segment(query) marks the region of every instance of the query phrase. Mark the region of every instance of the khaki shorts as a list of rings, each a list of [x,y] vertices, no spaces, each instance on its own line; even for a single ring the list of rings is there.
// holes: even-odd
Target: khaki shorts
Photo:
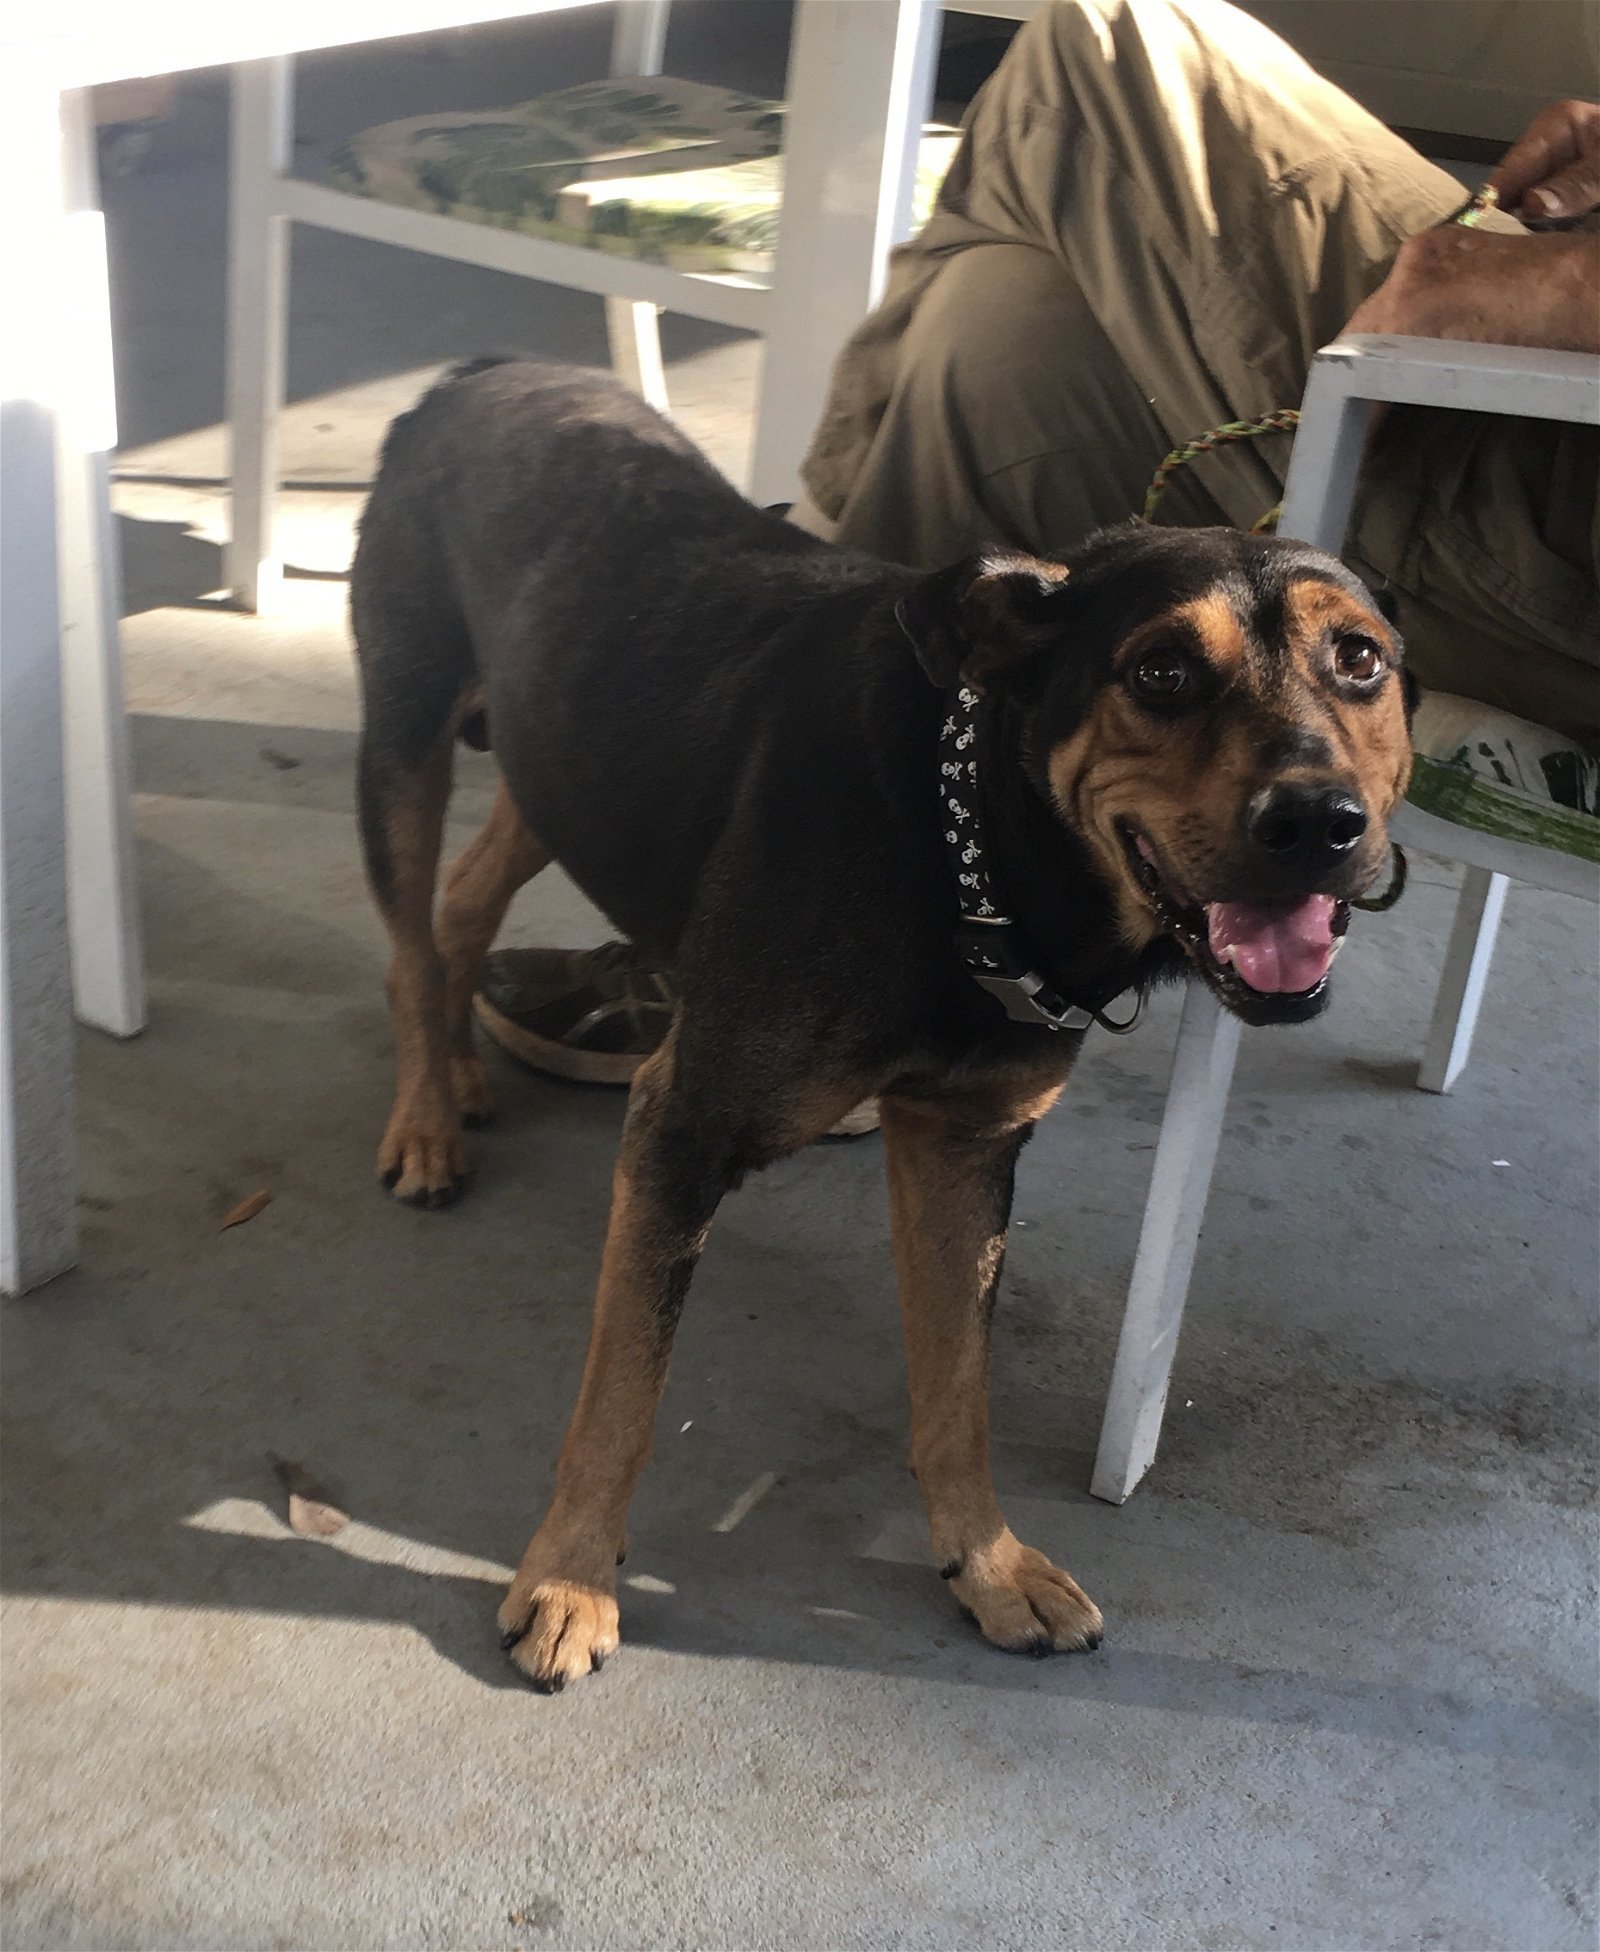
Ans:
[[[894,257],[885,298],[844,349],[804,472],[808,492],[842,540],[910,564],[935,566],[993,542],[1049,552],[1135,512],[1164,452],[1208,427],[1298,403],[1311,358],[1383,277],[1401,240],[1444,219],[1463,199],[1462,187],[1314,72],[1269,30],[1220,0],[1056,0],[1027,23],[968,115],[963,143],[929,224]],[[1347,552],[1358,569],[1394,590],[1418,677],[1584,737],[1600,736],[1600,437],[1591,429],[1407,408],[1389,414],[1368,458]],[[1161,509],[1162,522],[1249,524],[1280,499],[1289,443],[1280,436],[1210,454],[1176,476]]]

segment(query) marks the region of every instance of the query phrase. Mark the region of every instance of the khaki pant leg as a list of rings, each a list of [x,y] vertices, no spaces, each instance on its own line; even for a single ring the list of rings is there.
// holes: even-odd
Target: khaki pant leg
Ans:
[[[1367,457],[1345,554],[1362,574],[1394,591],[1411,667],[1422,685],[1482,700],[1600,748],[1600,429],[1487,415],[1408,409],[1387,416]]]
[[[987,242],[947,258],[907,325],[892,387],[871,442],[837,513],[836,540],[915,567],[937,567],[986,546],[1001,544],[1048,555],[1066,549],[1098,527],[1124,522],[1139,505],[1165,438],[1152,409],[1058,258],[1030,246]],[[1218,524],[1226,519],[1197,480],[1179,477],[1170,490],[1173,520]]]
[[[894,260],[884,302],[847,345],[804,473],[811,496],[828,515],[838,514],[900,378],[910,323],[954,256],[982,242],[1027,243],[1060,262],[1151,408],[1160,433],[1150,470],[1167,447],[1220,422],[1298,403],[1311,356],[1380,280],[1402,238],[1441,219],[1461,201],[1460,186],[1314,72],[1271,32],[1219,0],[1058,0],[1028,21],[969,113],[963,144],[928,225]],[[1251,522],[1280,494],[1284,453],[1236,448],[1201,464],[1228,520]]]
[[[1311,358],[1382,278],[1402,238],[1438,222],[1460,203],[1461,189],[1251,19],[1218,0],[1058,0],[1027,23],[969,114],[964,141],[929,225],[895,257],[884,302],[846,346],[804,474],[813,500],[857,542],[926,564],[992,539],[1050,550],[1097,521],[1132,513],[1162,452],[1212,425],[1298,403]],[[1483,698],[1585,738],[1599,730],[1600,443],[1592,432],[1410,409],[1390,415],[1366,467],[1349,549],[1358,566],[1393,588],[1423,682]],[[1288,444],[1270,440],[1203,457],[1170,490],[1162,521],[1249,523],[1280,497]],[[995,245],[1022,244],[1061,267],[1063,286],[1029,273],[1048,322],[1039,328],[986,296],[983,273],[958,264],[999,264]],[[1041,434],[1031,458],[1013,436],[1031,421]],[[1488,227],[1521,228],[1497,214]]]

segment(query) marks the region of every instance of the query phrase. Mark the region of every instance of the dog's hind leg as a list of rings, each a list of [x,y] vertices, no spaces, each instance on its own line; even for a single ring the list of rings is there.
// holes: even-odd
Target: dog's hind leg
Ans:
[[[523,822],[502,779],[487,822],[449,870],[434,932],[445,973],[445,1020],[453,1094],[458,1111],[466,1124],[482,1123],[493,1111],[493,1100],[486,1066],[475,1049],[472,1026],[472,999],[485,957],[514,894],[550,862],[550,853]]]
[[[1003,1263],[1015,1163],[1032,1121],[1056,1094],[1049,1090],[1031,1103],[883,1099],[882,1116],[911,1400],[911,1462],[927,1507],[934,1551],[956,1599],[989,1639],[1011,1651],[1037,1653],[1099,1645],[1101,1615],[1075,1582],[1042,1554],[1019,1543],[1003,1519],[990,1475],[988,1417],[990,1321]]]
[[[466,1171],[465,1144],[450,1077],[445,972],[433,931],[433,906],[444,818],[451,785],[454,725],[449,717],[416,761],[396,762],[384,758],[369,717],[361,751],[359,785],[362,836],[370,884],[393,947],[387,982],[395,1041],[397,1094],[378,1154],[378,1175],[399,1200],[416,1205],[443,1206],[459,1193]]]

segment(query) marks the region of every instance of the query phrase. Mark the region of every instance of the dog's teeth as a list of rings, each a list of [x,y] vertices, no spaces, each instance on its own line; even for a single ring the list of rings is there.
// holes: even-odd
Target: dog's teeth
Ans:
[[[1342,950],[1347,938],[1341,934],[1333,938],[1329,959],[1330,963]]]

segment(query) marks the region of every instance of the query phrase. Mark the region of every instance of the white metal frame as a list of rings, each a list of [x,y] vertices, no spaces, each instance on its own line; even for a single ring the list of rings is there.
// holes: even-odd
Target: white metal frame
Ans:
[[[232,440],[233,516],[225,563],[226,583],[246,609],[269,607],[282,572],[271,542],[278,471],[276,425],[283,401],[288,287],[287,226],[296,222],[594,293],[606,299],[608,335],[618,374],[661,409],[667,404],[656,319],[662,308],[763,334],[766,344],[758,399],[751,493],[760,502],[791,498],[837,350],[879,295],[889,248],[909,231],[918,142],[930,95],[939,31],[938,0],[799,0],[786,87],[785,188],[772,286],[733,276],[709,276],[366,199],[292,177],[292,74],[289,56],[273,57],[235,67],[231,172],[227,413]],[[610,61],[612,74],[660,72],[670,0],[622,0]]]
[[[1312,364],[1286,487],[1280,531],[1338,554],[1342,544],[1373,411],[1378,403],[1413,404],[1600,425],[1600,360],[1588,355],[1357,334],[1323,349]],[[1094,1495],[1120,1504],[1153,1462],[1238,1041],[1238,1025],[1198,983],[1187,997],[1091,1486]],[[1565,854],[1482,835],[1407,804],[1391,826],[1397,839],[1468,866],[1418,1080],[1430,1092],[1449,1091],[1467,1061],[1509,880],[1600,901],[1600,877],[1594,868]]]
[[[613,369],[617,377],[663,414],[669,410],[659,328],[661,306],[644,299],[609,296],[605,300],[606,325]],[[613,77],[652,76],[662,72],[671,0],[620,0],[613,32],[609,71]]]
[[[0,1115],[0,1292],[20,1291],[53,1277],[76,1260],[76,1167],[71,1007],[84,1022],[122,1036],[144,1027],[145,999],[128,808],[128,757],[118,634],[120,576],[110,509],[108,452],[115,442],[104,231],[99,215],[92,112],[85,90],[59,91],[15,55],[3,99],[19,170],[5,204],[5,260],[12,283],[4,333],[4,430],[0,436],[3,560],[0,564]]]

